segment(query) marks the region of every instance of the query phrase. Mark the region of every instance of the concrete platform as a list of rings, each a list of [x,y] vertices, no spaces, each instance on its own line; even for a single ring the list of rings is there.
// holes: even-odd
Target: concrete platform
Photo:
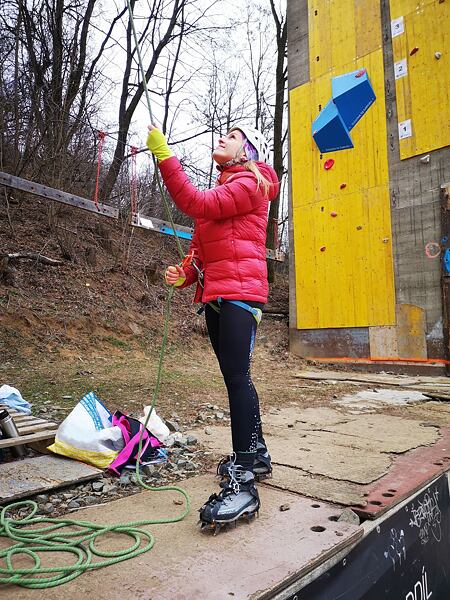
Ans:
[[[210,533],[201,533],[196,526],[198,515],[196,510],[212,492],[213,478],[207,475],[186,480],[184,486],[190,495],[192,503],[191,513],[181,522],[165,525],[154,525],[147,527],[156,537],[155,547],[147,553],[120,564],[87,573],[63,586],[40,591],[13,587],[0,587],[0,597],[24,600],[40,598],[48,600],[75,600],[92,597],[96,600],[121,600],[125,598],[152,600],[168,599],[185,600],[239,600],[270,597],[321,564],[336,553],[354,544],[363,534],[363,527],[336,520],[340,513],[332,506],[310,500],[291,493],[261,486],[262,509],[259,518],[249,524],[242,522],[235,528],[223,531],[215,537]],[[149,491],[116,501],[105,506],[78,511],[71,518],[105,524],[175,515],[183,508],[173,503],[181,497],[175,492],[153,492]],[[110,536],[108,549],[116,549],[121,542]],[[43,561],[55,564],[56,558],[44,556]],[[17,565],[24,565],[26,559],[17,558]],[[282,505],[289,510],[279,510]]]
[[[351,414],[327,407],[302,409],[296,406],[273,410],[265,419],[266,439],[275,462],[274,477],[259,485],[262,504],[261,517],[250,524],[242,522],[236,528],[223,531],[214,538],[211,532],[202,533],[196,528],[197,509],[218,485],[212,474],[189,479],[184,483],[192,501],[192,512],[181,522],[165,525],[152,525],[147,528],[155,535],[156,542],[152,551],[118,565],[87,573],[63,586],[44,591],[0,587],[0,598],[59,600],[63,593],[66,600],[76,600],[95,594],[95,600],[113,600],[125,597],[148,600],[170,598],[175,600],[284,599],[295,598],[296,590],[336,564],[364,539],[370,529],[376,528],[404,505],[426,484],[448,470],[450,457],[449,409],[435,401],[408,408],[415,418],[398,417],[387,414]],[[70,517],[105,524],[174,516],[182,509],[176,492],[143,492],[100,507],[83,509]],[[213,426],[206,431],[202,428],[194,432],[204,447],[220,455],[228,452],[231,444],[229,427]],[[374,519],[363,523],[338,521],[346,507],[350,507],[364,518]],[[124,542],[111,535],[107,542],[108,551],[122,546]],[[17,566],[25,566],[27,557],[17,557]],[[43,561],[55,563],[59,559],[45,556]]]

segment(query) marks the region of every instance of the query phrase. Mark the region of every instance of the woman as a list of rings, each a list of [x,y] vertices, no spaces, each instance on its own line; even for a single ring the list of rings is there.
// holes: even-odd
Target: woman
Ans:
[[[276,197],[279,186],[275,171],[267,163],[269,156],[268,144],[261,133],[240,123],[220,138],[212,156],[218,167],[219,174],[216,187],[206,191],[200,191],[191,183],[178,160],[167,145],[164,135],[156,127],[150,126],[147,144],[157,159],[164,182],[174,202],[187,215],[196,221],[190,252],[194,258],[192,264],[184,268],[179,265],[168,267],[165,274],[166,283],[181,288],[198,283],[194,301],[204,303],[208,331],[227,389],[230,408],[233,454],[219,462],[218,473],[222,478],[220,494],[213,494],[199,510],[202,526],[220,527],[245,515],[252,517],[261,506],[254,478],[270,474],[272,470],[270,459],[262,433],[258,396],[250,376],[250,366],[256,331],[268,293],[265,241],[269,201]]]

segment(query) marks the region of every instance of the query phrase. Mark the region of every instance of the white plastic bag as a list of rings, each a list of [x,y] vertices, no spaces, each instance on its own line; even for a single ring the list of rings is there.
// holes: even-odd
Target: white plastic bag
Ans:
[[[119,427],[111,425],[111,413],[102,403],[93,392],[89,392],[81,400],[61,424],[56,434],[54,443],[48,449],[55,453],[73,458],[100,468],[106,468],[113,461],[124,446],[123,436]]]
[[[160,417],[156,413],[155,409],[153,409],[146,427],[161,443],[165,443],[170,434],[170,430]],[[144,408],[144,416],[139,419],[141,423],[145,424],[146,419],[151,407],[146,405]]]

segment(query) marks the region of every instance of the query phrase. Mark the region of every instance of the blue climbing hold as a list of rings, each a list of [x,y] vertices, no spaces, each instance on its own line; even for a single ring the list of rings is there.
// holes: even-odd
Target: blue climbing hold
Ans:
[[[314,121],[312,125],[312,131],[313,137],[319,149],[323,153],[350,148],[354,147],[348,130],[335,104],[331,100],[323,109]]]
[[[332,98],[312,123],[312,135],[321,153],[353,148],[354,146],[349,132],[361,118],[376,98],[366,70],[362,69],[332,78]]]
[[[450,249],[446,249],[443,258],[443,268],[444,272],[446,275],[450,274]]]
[[[336,105],[340,115],[348,129],[351,130],[374,102],[376,98],[366,70],[363,69],[338,76],[332,79],[332,96],[334,104]]]

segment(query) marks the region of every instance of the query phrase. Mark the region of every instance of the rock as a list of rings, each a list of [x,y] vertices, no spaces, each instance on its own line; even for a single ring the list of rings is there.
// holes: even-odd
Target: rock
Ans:
[[[104,487],[104,483],[101,481],[96,481],[92,483],[92,490],[97,491],[95,492],[100,492],[102,491]]]
[[[55,507],[54,507],[52,503],[48,502],[50,503],[46,503],[41,509],[42,512],[46,514],[51,514],[54,510]]]
[[[171,432],[175,432],[180,431],[180,427],[177,421],[167,419],[165,422],[167,426]]]
[[[197,438],[193,435],[187,435],[187,444],[189,445],[193,445],[197,443]]]
[[[163,476],[159,471],[155,471],[152,475],[153,480],[154,479],[158,479],[158,480],[163,478]]]
[[[212,433],[213,433],[211,428],[209,427],[207,427],[204,429],[204,433],[207,435],[212,435]]]
[[[216,419],[219,419],[220,420],[224,418],[224,413],[221,411],[216,411],[215,414]]]
[[[176,445],[183,446],[187,445],[187,437],[182,435],[175,441]]]
[[[119,484],[123,485],[125,486],[130,485],[131,481],[130,477],[130,473],[124,471],[121,475],[119,479]]]
[[[72,509],[79,508],[80,506],[79,502],[75,501],[77,500],[72,500],[68,503],[67,507],[68,509]]]
[[[73,498],[74,495],[75,494],[66,492],[62,494],[62,496],[65,500],[69,500]]]
[[[155,473],[156,469],[154,465],[150,464],[142,467],[142,473],[148,477],[152,476]]]
[[[184,504],[183,500],[179,499],[174,499],[173,502],[175,505],[182,505]]]
[[[47,494],[40,494],[36,496],[36,501],[39,503],[47,502],[49,497],[48,496]]]
[[[184,465],[184,469],[187,471],[193,471],[197,469],[197,465],[196,464],[189,461],[186,461],[186,465]]]
[[[188,461],[185,459],[178,459],[176,463],[178,467],[182,467],[186,465],[187,465]]]
[[[109,484],[107,483],[103,486],[102,493],[105,494],[111,494],[116,492],[117,490],[117,486],[113,484]]]
[[[293,428],[294,426],[294,424],[292,423],[290,423],[286,426],[289,428]]]
[[[360,525],[360,520],[357,514],[347,507],[341,514],[338,519],[338,522],[346,522],[351,523],[356,525]]]
[[[57,506],[61,504],[62,502],[62,500],[61,499],[57,497],[52,497],[50,501],[53,506]]]
[[[290,510],[290,505],[288,504],[282,504],[281,506],[280,504],[279,510],[283,512],[286,511]]]
[[[91,505],[98,504],[99,500],[98,497],[90,495],[83,498],[84,502],[87,506]]]

